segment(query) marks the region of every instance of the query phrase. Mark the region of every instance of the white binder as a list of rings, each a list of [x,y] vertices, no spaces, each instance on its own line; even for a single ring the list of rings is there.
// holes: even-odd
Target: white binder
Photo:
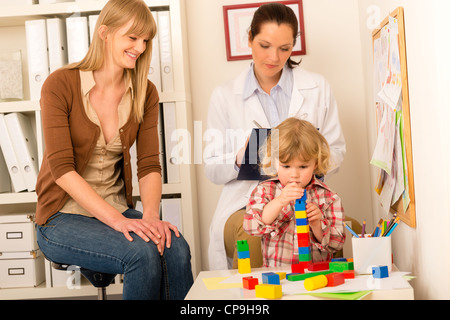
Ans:
[[[161,68],[160,53],[159,38],[157,33],[152,41],[152,57],[151,61],[148,75],[148,79],[156,86],[158,92],[161,93]],[[152,10],[152,14],[156,24],[158,25],[158,12]]]
[[[66,20],[67,37],[68,51],[68,60],[69,64],[81,61],[85,56],[88,50],[89,46],[89,41],[88,24],[87,17],[68,17]]]
[[[51,19],[47,19],[47,29],[48,49],[49,63],[50,73],[68,64],[67,47],[67,35],[65,25],[65,20],[58,18],[53,18]]]
[[[176,148],[178,141],[177,142],[174,136],[172,140],[172,135],[177,135],[176,134],[177,127],[176,118],[176,105],[172,101],[167,103],[163,103],[163,117],[165,152],[165,156],[167,179],[167,183],[180,183],[180,171],[178,162],[179,162],[178,156],[176,153],[177,149]]]
[[[14,191],[17,192],[23,191],[27,189],[24,178],[20,169],[19,163],[13,147],[12,140],[10,136],[7,128],[4,114],[0,114],[0,146],[2,150],[11,180]]]
[[[166,199],[162,198],[161,201],[161,218],[163,221],[167,221],[177,227],[180,233],[183,233],[182,222],[182,211],[181,198],[170,198]]]
[[[0,193],[9,192],[11,192],[11,183],[10,176],[9,174],[7,165],[0,145]]]
[[[38,171],[38,157],[36,136],[32,128],[30,119],[25,115],[21,113],[11,113],[4,116],[6,124],[21,171],[28,191],[34,191],[37,179]]]
[[[93,37],[95,30],[95,28],[99,15],[91,15],[88,17],[89,27],[89,44],[92,43]]]
[[[171,36],[170,13],[169,11],[160,11],[158,14],[158,32],[160,49],[161,71],[161,76],[162,92],[174,92],[174,83],[173,64],[172,53]]]
[[[49,74],[48,53],[46,23],[46,19],[40,19],[38,20],[33,20],[25,21],[26,36],[28,60],[29,83],[30,87],[30,100],[39,100],[40,98],[41,88],[45,80]]]

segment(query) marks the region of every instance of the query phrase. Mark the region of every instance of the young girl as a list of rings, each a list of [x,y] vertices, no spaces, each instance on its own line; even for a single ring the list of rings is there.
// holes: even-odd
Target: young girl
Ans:
[[[325,175],[330,165],[330,151],[327,141],[311,123],[295,118],[288,118],[273,130],[265,145],[261,150],[265,155],[262,162],[262,169],[267,174],[276,176],[275,178],[262,182],[254,189],[248,202],[243,227],[247,233],[262,237],[262,250],[264,266],[275,266],[290,265],[298,262],[298,246],[294,207],[296,199],[300,199],[305,191],[307,195],[306,211],[310,228],[311,258],[313,262],[332,260],[333,253],[341,249],[345,240],[343,223],[344,219],[343,208],[339,196],[331,190],[322,182],[315,177]]]

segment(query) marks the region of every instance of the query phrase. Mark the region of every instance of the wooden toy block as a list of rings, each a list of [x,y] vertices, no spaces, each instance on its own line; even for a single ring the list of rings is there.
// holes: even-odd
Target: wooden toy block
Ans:
[[[280,285],[263,284],[259,284],[255,286],[255,296],[259,298],[272,299],[280,299],[282,296],[282,286]]]
[[[293,264],[292,263],[291,268],[292,273],[299,274],[303,274],[304,272],[304,264]]]
[[[309,234],[309,225],[304,225],[306,226],[296,226],[297,233],[304,233]]]
[[[309,233],[298,233],[297,236],[298,239],[301,240],[305,240],[309,242],[310,241],[310,237]]]
[[[347,262],[354,262],[354,259],[353,258],[349,258],[348,257]]]
[[[336,272],[342,272],[346,270],[352,270],[354,269],[353,264],[353,262],[330,262],[329,267],[331,271]]]
[[[280,283],[280,279],[279,275],[273,272],[270,272],[266,273],[262,273],[262,280],[263,284],[268,284],[279,285]]]
[[[309,254],[311,253],[310,248],[311,247],[308,246],[304,247],[299,247],[298,250],[299,254]]]
[[[328,279],[326,275],[319,275],[306,279],[304,282],[304,286],[306,290],[311,291],[326,287],[328,284]]]
[[[311,271],[318,271],[329,270],[329,261],[325,261],[327,262],[314,262],[316,263],[310,262],[308,264],[308,270]]]
[[[238,258],[239,259],[245,259],[250,258],[250,252],[248,251],[239,251],[237,252]]]
[[[310,242],[308,238],[308,240],[302,240],[298,238],[298,247],[308,247],[310,246]]]
[[[345,275],[342,273],[330,273],[332,274],[327,274],[326,276],[328,280],[328,285],[326,286],[333,287],[338,286],[345,283]]]
[[[240,252],[249,251],[249,248],[247,240],[238,240],[237,243],[237,251]]]
[[[258,285],[259,280],[257,279],[259,278],[255,278],[251,276],[249,277],[245,277],[241,280],[243,280],[243,287],[246,289],[250,290],[254,290],[256,285]]]
[[[299,226],[304,225],[308,225],[308,219],[306,218],[296,218],[296,225]]]
[[[284,279],[286,279],[286,272],[274,272],[279,275],[280,281]]]
[[[299,261],[302,262],[307,262],[311,261],[311,257],[310,254],[299,254]],[[306,267],[307,269],[307,265],[306,263]]]
[[[246,259],[238,259],[238,272],[241,274],[251,273],[251,268],[250,259],[248,258]]]
[[[375,266],[373,267],[372,268],[372,272],[373,278],[377,278],[382,279],[380,278],[385,278],[389,277],[388,267],[386,266]]]
[[[344,270],[343,274],[344,274],[345,279],[354,279],[355,277],[355,271],[353,270]]]
[[[287,280],[290,281],[299,281],[306,280],[306,279],[320,275],[324,275],[329,274],[334,272],[328,271],[320,271],[318,272],[313,272],[301,274],[297,274],[293,273],[287,275]]]
[[[347,259],[345,258],[334,258],[330,261],[333,262],[347,262]]]
[[[295,211],[295,215],[296,219],[303,219],[307,218],[307,216],[306,211],[302,210],[304,211]]]

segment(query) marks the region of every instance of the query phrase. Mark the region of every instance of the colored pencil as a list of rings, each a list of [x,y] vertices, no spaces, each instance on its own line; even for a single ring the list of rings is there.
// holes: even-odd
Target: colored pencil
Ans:
[[[344,225],[347,229],[354,237],[359,238],[359,236],[347,225],[344,221]]]

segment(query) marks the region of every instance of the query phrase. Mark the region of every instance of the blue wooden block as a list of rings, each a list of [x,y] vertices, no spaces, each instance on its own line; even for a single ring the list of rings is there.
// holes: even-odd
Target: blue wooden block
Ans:
[[[266,273],[262,273],[262,280],[263,284],[269,284],[276,285],[280,285],[280,279],[279,275],[273,272],[270,272]]]
[[[308,219],[306,218],[302,218],[304,219],[296,219],[296,225],[299,226],[303,226],[308,225]]]
[[[335,262],[347,262],[347,259],[345,258],[334,258],[330,261]]]
[[[237,252],[238,258],[239,259],[245,259],[250,258],[250,254],[249,251],[243,251],[239,252],[239,251]]]
[[[385,278],[389,277],[388,267],[386,266],[375,266],[373,267],[372,268],[372,272],[373,278],[377,278],[382,279],[380,278]]]
[[[298,249],[299,255],[304,254],[310,254],[310,247],[299,247]]]
[[[299,200],[296,200],[295,205],[295,211],[306,211],[306,203],[304,202],[299,202]]]

